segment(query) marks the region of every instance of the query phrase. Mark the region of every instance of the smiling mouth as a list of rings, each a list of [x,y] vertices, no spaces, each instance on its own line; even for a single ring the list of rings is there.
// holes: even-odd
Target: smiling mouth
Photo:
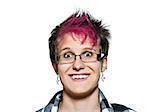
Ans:
[[[89,76],[91,74],[86,73],[82,73],[80,74],[69,74],[69,76],[70,76],[72,80],[77,81],[81,81],[86,80]]]

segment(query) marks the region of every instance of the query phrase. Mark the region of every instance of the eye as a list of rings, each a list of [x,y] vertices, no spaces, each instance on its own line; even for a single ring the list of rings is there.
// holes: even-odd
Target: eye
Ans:
[[[89,51],[84,51],[86,52],[83,52],[84,57],[92,57],[93,56],[93,52]]]
[[[70,52],[66,53],[62,56],[65,58],[72,58],[74,54]]]

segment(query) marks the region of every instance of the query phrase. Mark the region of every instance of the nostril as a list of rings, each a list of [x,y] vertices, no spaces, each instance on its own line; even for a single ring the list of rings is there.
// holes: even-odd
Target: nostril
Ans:
[[[70,74],[68,75],[72,77],[73,75],[74,74]]]
[[[78,70],[84,69],[84,66],[80,65],[76,66],[73,66],[73,70],[80,71]]]

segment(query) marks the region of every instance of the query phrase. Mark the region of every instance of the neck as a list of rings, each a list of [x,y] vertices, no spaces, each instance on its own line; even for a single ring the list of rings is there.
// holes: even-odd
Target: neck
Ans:
[[[99,96],[100,98],[99,94],[99,90],[97,87],[90,95],[81,99],[79,98],[80,99],[75,99],[69,96],[65,93],[65,90],[63,93],[63,99],[61,103],[60,104],[59,112],[100,112],[100,107]]]

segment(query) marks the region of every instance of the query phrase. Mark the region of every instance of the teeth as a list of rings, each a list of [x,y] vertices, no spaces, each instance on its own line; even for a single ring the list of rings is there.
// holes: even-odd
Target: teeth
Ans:
[[[88,75],[73,75],[72,78],[75,79],[83,79],[88,77]]]

